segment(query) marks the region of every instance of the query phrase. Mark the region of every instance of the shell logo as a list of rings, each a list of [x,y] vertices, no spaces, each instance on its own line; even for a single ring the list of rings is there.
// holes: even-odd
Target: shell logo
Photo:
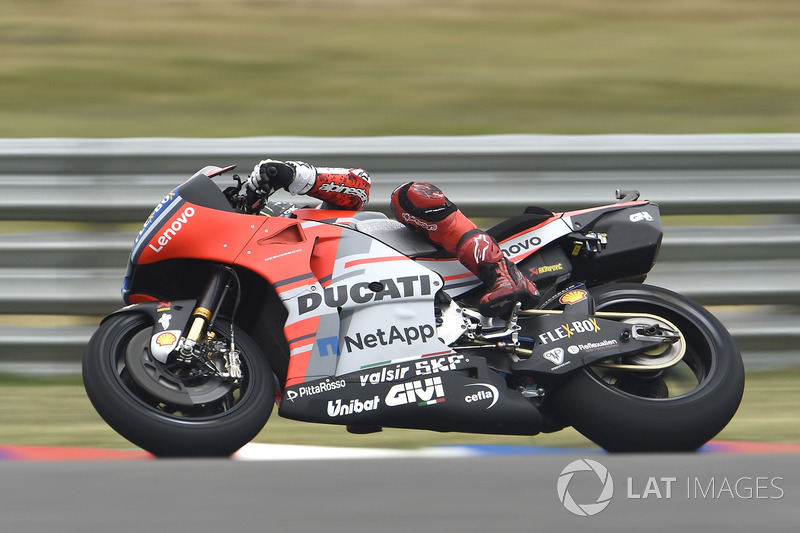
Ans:
[[[155,341],[158,346],[169,346],[174,344],[178,341],[176,335],[170,332],[164,332],[157,337]]]
[[[559,302],[563,304],[568,304],[570,305],[587,299],[587,292],[581,289],[577,289],[566,293],[560,297]]]

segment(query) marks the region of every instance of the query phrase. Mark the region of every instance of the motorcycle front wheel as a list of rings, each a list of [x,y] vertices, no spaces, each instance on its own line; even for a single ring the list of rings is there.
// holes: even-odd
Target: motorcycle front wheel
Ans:
[[[95,409],[112,428],[129,441],[159,457],[229,456],[254,438],[267,422],[274,404],[274,377],[268,361],[256,343],[242,331],[235,329],[235,339],[243,378],[236,382],[185,364],[166,364],[153,359],[149,349],[153,320],[144,314],[129,313],[112,316],[105,320],[89,341],[83,363],[83,379],[86,392]],[[219,319],[212,330],[220,352],[224,352],[230,332],[230,323]]]
[[[561,419],[607,451],[622,452],[694,451],[719,433],[733,417],[739,406],[744,391],[744,370],[740,354],[730,334],[720,322],[704,308],[677,293],[659,287],[637,284],[617,283],[591,289],[597,311],[624,313],[643,313],[660,317],[677,326],[685,340],[686,350],[682,360],[673,367],[651,372],[637,372],[598,366],[583,368],[552,393],[551,402]]]

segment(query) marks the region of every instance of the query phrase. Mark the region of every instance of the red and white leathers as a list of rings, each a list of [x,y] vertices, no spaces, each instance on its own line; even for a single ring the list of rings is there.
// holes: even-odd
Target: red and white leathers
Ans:
[[[316,167],[300,162],[286,162],[290,166],[294,167],[295,175],[293,180],[285,187],[292,195],[305,194],[324,201],[328,207],[344,209],[360,210],[368,202],[371,183],[370,177],[365,170],[356,168],[338,168]]]
[[[397,188],[391,195],[391,209],[398,220],[457,257],[464,266],[483,281],[489,289],[479,302],[479,311],[486,316],[508,316],[516,302],[531,302],[539,295],[535,284],[523,276],[512,262],[508,261],[493,238],[476,227],[444,194],[437,186],[423,182],[409,182]],[[251,177],[254,189],[263,186],[265,179],[272,188],[282,186],[292,194],[305,194],[325,201],[324,207],[359,210],[368,202],[371,180],[364,169],[319,168],[297,161],[283,163],[266,159],[256,166]],[[265,166],[274,167],[271,174],[265,171]]]
[[[512,262],[506,259],[496,241],[486,233],[478,229],[444,194],[437,186],[423,182],[409,182],[397,188],[391,195],[391,208],[396,218],[434,243],[455,255],[464,266],[483,281],[488,290],[480,299],[478,308],[481,313],[488,316],[508,316],[516,302],[531,303],[539,294],[534,283],[523,276]]]

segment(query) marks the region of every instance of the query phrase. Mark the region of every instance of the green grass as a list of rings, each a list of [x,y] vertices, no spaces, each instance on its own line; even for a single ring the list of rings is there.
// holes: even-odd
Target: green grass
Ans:
[[[299,0],[207,0],[112,2],[105,0],[0,0],[0,88],[0,137],[117,137],[140,136],[222,137],[262,135],[345,136],[401,134],[586,133],[789,132],[800,131],[800,72],[795,61],[800,54],[800,3],[793,0],[657,0],[646,2],[627,0]]]
[[[107,426],[95,412],[85,395],[79,377],[27,378],[0,376],[0,444],[43,446],[79,446],[103,448],[131,448],[130,444]],[[571,429],[533,437],[510,437],[389,429],[370,435],[351,435],[341,426],[304,423],[284,419],[274,415],[254,441],[265,443],[363,447],[414,448],[445,444],[504,444],[554,446],[593,446],[590,442]],[[717,438],[727,440],[800,443],[800,390],[797,386],[800,371],[800,367],[778,371],[749,373],[743,402],[736,416]]]

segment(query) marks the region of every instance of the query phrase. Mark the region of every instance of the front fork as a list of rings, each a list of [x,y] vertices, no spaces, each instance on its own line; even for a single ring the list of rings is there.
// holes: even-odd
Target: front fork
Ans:
[[[234,271],[227,267],[219,267],[212,274],[203,293],[198,301],[191,315],[191,326],[179,350],[181,355],[186,358],[200,358],[207,359],[203,349],[204,339],[208,338],[209,331],[229,295],[235,294],[238,305],[239,287],[238,277]],[[236,349],[233,322],[231,319],[230,344],[226,359],[225,367],[230,378],[238,379],[242,377],[239,354]],[[237,305],[235,304],[233,310],[234,316]]]

